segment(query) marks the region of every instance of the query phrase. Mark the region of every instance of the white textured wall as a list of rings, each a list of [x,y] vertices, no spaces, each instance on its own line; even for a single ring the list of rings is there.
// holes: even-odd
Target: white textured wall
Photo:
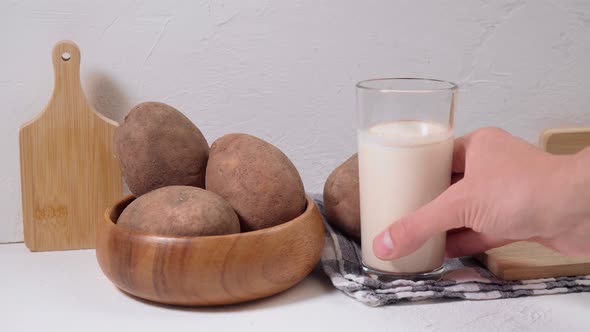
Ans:
[[[277,145],[295,162],[309,191],[319,191],[330,171],[355,150],[354,127],[354,84],[361,79],[386,76],[427,76],[457,81],[461,87],[457,119],[458,134],[483,126],[494,125],[502,127],[530,141],[535,141],[544,127],[590,125],[590,1],[532,1],[341,1],[269,1],[257,0],[239,1],[66,1],[13,1],[0,1],[0,99],[3,105],[0,114],[0,146],[3,156],[0,166],[0,242],[22,240],[17,128],[41,110],[50,97],[53,81],[50,55],[52,44],[61,39],[73,39],[82,50],[82,79],[87,96],[98,111],[118,121],[136,103],[148,100],[162,101],[177,107],[197,123],[210,142],[224,133],[243,132],[254,134]]]

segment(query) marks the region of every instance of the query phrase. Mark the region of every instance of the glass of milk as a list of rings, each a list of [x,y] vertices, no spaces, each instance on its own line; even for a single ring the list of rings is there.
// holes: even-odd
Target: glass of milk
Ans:
[[[366,273],[377,277],[410,278],[414,279],[435,278],[443,273],[446,233],[441,233],[430,239],[420,248],[410,255],[391,261],[384,261],[375,256],[372,247],[373,239],[391,224],[434,199],[450,186],[453,148],[453,123],[457,85],[453,83],[439,80],[418,78],[389,78],[360,81],[357,85],[358,143],[361,221],[361,242],[363,267]]]

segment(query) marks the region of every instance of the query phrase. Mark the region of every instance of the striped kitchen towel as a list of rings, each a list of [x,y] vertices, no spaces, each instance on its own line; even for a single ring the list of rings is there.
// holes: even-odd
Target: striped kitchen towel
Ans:
[[[355,242],[348,239],[327,224],[324,217],[324,223],[326,227],[326,241],[321,260],[323,269],[335,287],[351,297],[369,306],[379,306],[396,303],[402,301],[414,301],[441,298],[450,298],[470,300],[478,300],[508,298],[537,295],[580,292],[590,291],[590,276],[547,278],[516,281],[506,281],[498,279],[490,272],[470,257],[448,260],[445,264],[445,273],[441,280],[427,280],[415,281],[402,279],[389,282],[382,282],[369,277],[362,273],[361,266],[361,253],[359,245]],[[312,195],[321,212],[325,217],[322,195]]]

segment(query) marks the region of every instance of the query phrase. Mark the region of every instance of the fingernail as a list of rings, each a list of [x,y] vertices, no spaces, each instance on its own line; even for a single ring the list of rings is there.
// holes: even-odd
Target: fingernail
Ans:
[[[381,258],[385,258],[389,257],[393,255],[393,242],[388,229],[379,234],[376,238],[374,242],[373,249],[376,256]]]

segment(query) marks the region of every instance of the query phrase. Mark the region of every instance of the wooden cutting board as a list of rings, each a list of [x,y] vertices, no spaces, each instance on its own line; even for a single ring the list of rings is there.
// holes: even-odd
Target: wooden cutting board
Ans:
[[[541,135],[539,144],[542,148],[550,153],[563,155],[564,154],[574,154],[586,147],[590,146],[590,127],[588,128],[558,128],[545,130]]]
[[[565,276],[590,275],[590,257],[567,257],[557,253],[539,244],[530,242],[517,242],[498,248],[492,249],[475,257],[498,277],[505,280],[517,280]],[[590,128],[566,128],[562,129],[547,129],[540,136],[540,146],[547,151],[554,154],[570,154],[575,153],[590,145]]]
[[[490,250],[483,254],[476,256],[486,267],[500,279],[509,280],[517,280],[565,276],[590,275],[590,258],[572,257],[567,257],[559,254],[537,243],[529,242],[518,242]]]
[[[53,47],[52,56],[55,77],[53,94],[45,109],[35,118],[21,127],[19,133],[24,239],[28,248],[33,251],[95,248],[95,226],[102,216],[106,208],[122,197],[122,181],[119,168],[113,154],[113,137],[117,124],[95,112],[87,102],[80,84],[80,51],[77,45],[70,41],[61,41]]]

